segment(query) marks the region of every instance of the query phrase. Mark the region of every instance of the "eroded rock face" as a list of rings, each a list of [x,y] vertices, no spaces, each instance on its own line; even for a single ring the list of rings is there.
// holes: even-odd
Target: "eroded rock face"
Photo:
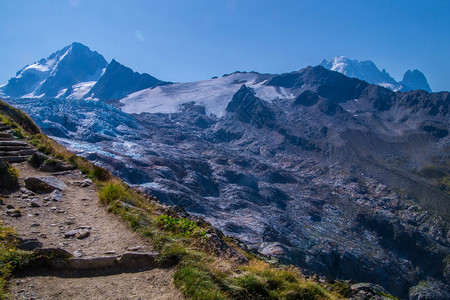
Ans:
[[[412,287],[409,292],[409,299],[414,300],[442,300],[450,298],[450,293],[448,287],[442,283],[430,277],[427,281],[420,282],[417,286]]]

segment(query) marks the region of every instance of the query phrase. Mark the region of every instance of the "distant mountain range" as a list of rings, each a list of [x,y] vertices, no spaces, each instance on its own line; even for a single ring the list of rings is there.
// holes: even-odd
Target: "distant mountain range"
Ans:
[[[49,56],[23,68],[5,84],[0,87],[0,96],[15,98],[41,98],[82,99],[115,100],[123,98],[132,93],[149,88],[169,84],[146,73],[140,74],[114,60],[108,63],[101,54],[91,50],[83,44],[75,42],[54,53]],[[339,72],[349,77],[353,77],[397,91],[406,91],[421,89],[431,93],[431,89],[424,74],[417,70],[408,70],[405,74],[403,80],[399,82],[395,81],[383,68],[381,72],[371,60],[362,61],[354,60],[342,56],[328,60],[323,60],[320,65],[330,70]]]
[[[353,60],[343,56],[337,56],[330,60],[323,60],[320,65],[330,70],[339,72],[347,76],[360,79],[372,84],[376,84],[390,89],[396,91],[407,91],[420,89],[428,92],[432,92],[430,87],[424,74],[418,70],[409,70],[405,73],[402,81],[398,82],[390,76],[388,72],[384,69],[381,72],[376,65],[372,61],[368,60],[365,61]]]
[[[95,51],[91,51],[88,47],[80,43],[73,43],[37,62],[27,66],[17,72],[15,77],[11,78],[8,83],[0,87],[0,96],[16,98],[43,98],[86,99],[113,100],[122,98],[127,95],[142,89],[158,86],[166,83],[145,73],[139,74],[113,60],[108,64],[104,57]]]

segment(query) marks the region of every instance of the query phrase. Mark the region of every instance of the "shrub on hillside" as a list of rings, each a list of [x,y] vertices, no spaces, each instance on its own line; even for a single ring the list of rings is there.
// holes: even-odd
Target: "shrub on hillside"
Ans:
[[[3,123],[7,123],[7,125],[16,125],[12,122],[15,122],[21,126],[25,130],[33,134],[39,134],[40,130],[38,126],[32,120],[27,114],[20,110],[11,106],[0,100],[0,110],[2,114],[10,118],[12,120],[7,120],[6,118],[2,118]],[[16,126],[11,126],[14,127]]]
[[[92,179],[96,179],[100,181],[107,181],[111,179],[112,179],[112,175],[107,169],[94,165],[89,177]]]
[[[4,226],[0,221],[0,299],[9,299],[9,296],[7,292],[7,280],[12,274],[15,269],[19,269],[29,264],[33,261],[34,257],[33,253],[31,252],[20,250],[16,248],[18,242],[17,235],[14,230],[10,227]]]
[[[16,169],[15,169],[6,162],[2,160],[0,160],[0,188],[8,189],[11,188],[17,184],[18,180],[18,173]]]
[[[421,175],[425,177],[435,179],[439,179],[446,176],[446,173],[438,168],[433,166],[424,166],[420,171]]]
[[[175,218],[164,214],[157,217],[158,224],[164,229],[186,237],[193,236],[206,236],[206,231],[194,222],[194,221],[182,218]]]
[[[35,168],[39,168],[48,158],[49,157],[45,155],[40,153],[35,153],[29,158],[27,162],[33,167]]]

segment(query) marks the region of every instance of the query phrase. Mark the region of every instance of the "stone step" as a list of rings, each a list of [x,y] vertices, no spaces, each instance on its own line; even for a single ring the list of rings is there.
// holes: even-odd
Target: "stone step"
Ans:
[[[23,162],[28,160],[30,156],[0,156],[0,160],[4,160],[4,161],[13,163],[16,162]]]
[[[27,145],[25,146],[0,146],[0,151],[18,151],[27,150],[31,150],[31,148]]]
[[[28,149],[20,150],[20,155],[23,156],[30,156],[38,151],[35,150],[30,148],[31,149]]]
[[[36,152],[36,150],[30,149],[26,149],[22,150],[6,151],[0,151],[0,156],[30,156]]]
[[[20,151],[0,151],[0,156],[19,156],[21,155]]]
[[[85,258],[70,258],[68,261],[69,268],[77,270],[89,270],[120,267],[121,268],[154,267],[158,266],[157,258],[159,253],[153,252],[126,252],[122,255],[97,257]]]
[[[12,140],[6,140],[4,141],[0,141],[0,146],[28,146],[28,143],[24,141]]]
[[[14,139],[14,137],[11,133],[7,132],[0,132],[0,139]]]
[[[1,125],[0,126],[0,132],[3,131],[10,130],[11,128],[7,126]]]

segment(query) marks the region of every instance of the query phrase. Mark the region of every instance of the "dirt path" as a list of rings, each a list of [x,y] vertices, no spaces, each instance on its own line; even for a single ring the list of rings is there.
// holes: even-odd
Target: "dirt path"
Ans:
[[[62,197],[60,201],[55,201],[47,198],[50,194],[37,194],[33,195],[22,188],[5,198],[5,205],[11,205],[16,209],[20,209],[22,217],[13,217],[7,214],[4,206],[2,206],[2,218],[5,224],[13,226],[22,239],[38,239],[42,244],[42,248],[62,248],[77,257],[88,257],[120,255],[127,251],[153,251],[151,244],[129,229],[117,216],[107,213],[105,208],[99,202],[94,186],[81,187],[81,183],[87,178],[76,170],[63,175],[54,175],[66,184],[67,188],[62,191]],[[180,295],[173,285],[172,280],[172,270],[166,269],[153,269],[135,273],[124,273],[112,275],[92,276],[85,274],[32,274],[13,279],[11,290],[14,298],[19,299],[181,299]],[[13,166],[20,171],[20,186],[24,187],[23,179],[31,176],[40,177],[53,175],[34,169],[26,163],[18,163]],[[85,238],[68,237],[68,232],[80,229],[88,233]]]
[[[90,277],[63,277],[50,274],[31,277],[17,278],[13,280],[12,293],[15,299],[75,299],[79,300],[92,299],[165,299],[170,300],[183,299],[173,285],[172,280],[173,270],[161,269],[154,269],[137,273],[123,273],[114,275]]]

